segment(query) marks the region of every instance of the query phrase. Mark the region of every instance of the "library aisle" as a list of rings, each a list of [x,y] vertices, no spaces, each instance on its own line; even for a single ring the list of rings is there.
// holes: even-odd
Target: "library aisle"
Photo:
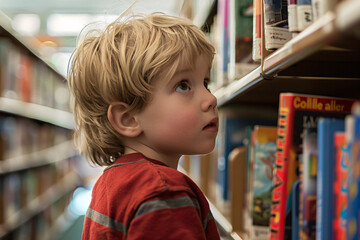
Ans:
[[[205,33],[216,48],[209,87],[218,100],[219,130],[214,151],[206,155],[182,156],[178,169],[196,182],[207,198],[222,239],[227,240],[341,239],[360,240],[360,11],[360,0],[269,1],[265,0],[138,0],[131,10],[136,13],[162,12],[191,19]],[[134,2],[129,0],[46,0],[1,0],[0,5],[0,240],[80,240],[85,214],[90,202],[92,187],[103,169],[90,166],[76,149],[73,141],[74,125],[70,93],[66,82],[69,59],[76,46],[78,35],[85,26],[100,28],[114,20]]]

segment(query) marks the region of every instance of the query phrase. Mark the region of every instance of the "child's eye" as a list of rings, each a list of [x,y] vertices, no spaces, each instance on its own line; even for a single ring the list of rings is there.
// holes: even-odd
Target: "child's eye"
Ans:
[[[209,81],[209,79],[205,79],[204,81],[204,85],[206,89],[210,91],[208,87],[210,79]]]
[[[183,80],[184,81],[179,82],[176,86],[176,87],[175,91],[181,93],[185,93],[189,91],[190,89],[188,82]]]

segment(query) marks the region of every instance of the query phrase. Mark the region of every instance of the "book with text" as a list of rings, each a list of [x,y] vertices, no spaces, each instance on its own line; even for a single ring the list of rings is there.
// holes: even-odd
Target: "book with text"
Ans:
[[[293,37],[290,31],[289,33],[288,23],[287,0],[263,0],[264,12],[263,10],[264,18],[264,25],[265,35],[264,33],[265,41],[265,46],[266,50],[270,50],[277,49],[281,47],[288,41]]]
[[[280,93],[277,142],[276,166],[273,184],[272,201],[270,225],[270,240],[276,240],[291,239],[291,210],[288,197],[294,182],[299,179],[299,157],[302,153],[302,135],[304,127],[313,125],[317,121],[319,117],[337,117],[342,118],[351,111],[352,100],[320,96],[306,95],[291,93]]]

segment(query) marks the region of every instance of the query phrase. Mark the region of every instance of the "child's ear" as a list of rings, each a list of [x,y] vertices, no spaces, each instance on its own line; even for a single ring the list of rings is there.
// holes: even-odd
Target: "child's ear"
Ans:
[[[141,134],[142,130],[135,114],[133,114],[128,110],[129,106],[126,104],[122,102],[115,102],[110,105],[108,109],[107,116],[109,121],[116,131],[122,135],[128,137],[135,137]]]

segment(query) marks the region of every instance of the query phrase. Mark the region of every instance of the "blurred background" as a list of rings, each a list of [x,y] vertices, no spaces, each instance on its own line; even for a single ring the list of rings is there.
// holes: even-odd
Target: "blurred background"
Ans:
[[[120,14],[131,6],[134,1],[128,0],[30,0],[0,0],[0,9],[11,21],[12,28],[20,34],[28,38],[44,59],[51,63],[61,74],[66,75],[67,64],[71,53],[76,45],[76,39],[81,29],[91,22],[99,22],[108,23],[117,18]],[[185,0],[157,0],[153,1],[147,0],[138,0],[133,7],[134,12],[139,13],[162,12],[173,15],[179,15]]]

